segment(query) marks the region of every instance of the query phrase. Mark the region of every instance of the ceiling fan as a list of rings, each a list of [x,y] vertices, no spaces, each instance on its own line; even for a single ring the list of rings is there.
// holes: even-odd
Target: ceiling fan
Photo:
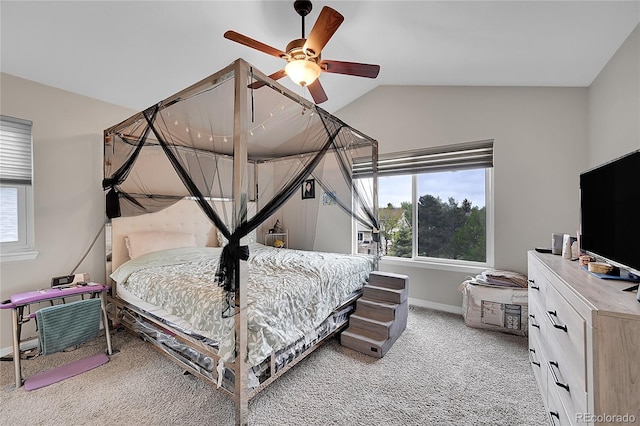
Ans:
[[[312,2],[307,0],[296,0],[293,7],[302,19],[302,38],[292,40],[286,47],[285,52],[230,30],[224,33],[224,37],[228,39],[287,61],[286,67],[268,76],[273,80],[277,80],[287,75],[297,84],[308,88],[310,93],[316,104],[324,103],[328,98],[318,78],[321,72],[326,72],[372,78],[376,78],[381,66],[368,64],[321,59],[321,51],[345,19],[339,12],[327,6],[323,7],[308,37],[305,39],[305,16],[312,11]],[[255,82],[250,87],[257,88],[263,86],[264,82]]]

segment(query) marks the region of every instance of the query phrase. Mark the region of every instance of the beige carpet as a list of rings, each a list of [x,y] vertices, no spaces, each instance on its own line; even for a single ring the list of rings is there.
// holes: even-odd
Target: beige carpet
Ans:
[[[465,327],[461,316],[411,307],[407,328],[383,359],[375,359],[340,346],[338,339],[327,343],[249,402],[250,425],[547,425],[541,397],[537,390],[529,362],[527,338]],[[31,392],[13,388],[13,362],[0,362],[0,424],[8,425],[232,425],[234,409],[231,400],[192,375],[184,375],[181,369],[142,341],[122,331],[113,335],[113,345],[118,351],[107,364],[59,383]],[[72,352],[61,353],[22,362],[24,377],[105,350],[103,337]]]

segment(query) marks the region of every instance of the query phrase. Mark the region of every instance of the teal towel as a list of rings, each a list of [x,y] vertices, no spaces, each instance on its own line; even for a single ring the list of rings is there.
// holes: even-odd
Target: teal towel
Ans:
[[[36,312],[36,317],[38,328],[39,345],[40,353],[44,355],[52,354],[80,344],[97,336],[100,330],[101,298],[94,298],[85,300],[43,308]]]

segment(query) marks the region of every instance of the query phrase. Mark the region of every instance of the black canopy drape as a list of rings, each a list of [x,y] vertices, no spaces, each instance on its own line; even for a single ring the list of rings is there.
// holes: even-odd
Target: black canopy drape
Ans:
[[[241,246],[240,241],[285,206],[308,178],[313,177],[341,210],[355,218],[359,224],[377,235],[378,225],[374,207],[375,193],[367,193],[352,179],[351,168],[354,158],[371,157],[374,162],[377,156],[377,142],[347,125],[336,117],[285,89],[267,78],[260,78],[251,70],[250,81],[260,80],[267,83],[259,89],[246,88],[244,93],[236,94],[234,81],[238,60],[227,68],[105,131],[105,176],[102,187],[106,192],[106,210],[109,218],[147,213],[159,210],[185,197],[193,197],[204,213],[229,242],[223,249],[217,280],[224,289],[230,292],[235,291],[235,266],[238,259],[247,259],[249,254],[247,246]],[[245,123],[241,131],[246,139],[247,173],[240,175],[234,169],[234,136],[238,123]],[[239,211],[223,211],[210,201],[214,199],[232,200],[244,196]],[[238,179],[247,179],[248,194],[233,194],[233,188]],[[237,96],[245,96],[246,111],[236,108]],[[255,213],[249,218],[247,201],[254,201],[257,207]],[[238,114],[244,115],[238,122]]]

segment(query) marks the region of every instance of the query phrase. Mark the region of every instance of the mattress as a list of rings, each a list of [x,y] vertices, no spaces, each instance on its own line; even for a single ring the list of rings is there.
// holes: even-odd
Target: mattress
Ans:
[[[271,354],[292,344],[312,332],[340,305],[363,286],[373,268],[373,261],[370,256],[327,253],[275,248],[255,243],[250,243],[250,256],[247,262],[248,282],[248,363],[256,366]],[[173,316],[171,322],[188,326],[202,335],[219,343],[218,353],[224,361],[232,361],[235,347],[233,318],[224,318],[223,313],[227,308],[226,294],[214,281],[222,248],[198,247],[184,247],[146,254],[122,265],[110,275],[117,282],[118,294],[128,294]],[[132,297],[129,302],[148,311],[149,307],[139,306]]]
[[[179,317],[170,313],[163,309],[146,302],[122,287],[116,289],[118,298],[140,309],[154,318],[169,326],[171,328],[178,329],[184,333],[192,336],[197,339],[202,341],[210,346],[217,348],[218,343],[206,337],[204,332],[193,327],[190,323]]]

